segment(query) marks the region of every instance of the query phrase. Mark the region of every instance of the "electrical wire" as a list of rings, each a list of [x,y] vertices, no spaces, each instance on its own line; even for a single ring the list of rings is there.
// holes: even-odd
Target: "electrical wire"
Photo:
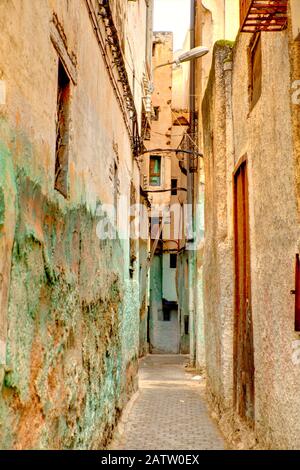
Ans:
[[[169,137],[183,137],[186,132],[187,134],[187,131],[186,131],[182,134],[168,134],[167,136],[167,133],[162,133],[155,131],[151,130],[151,133],[157,134],[162,136]],[[194,134],[190,134],[192,135],[196,135],[196,133],[192,133]]]
[[[160,190],[144,190],[144,192],[149,193],[161,193],[175,191],[185,191],[186,193],[187,189],[188,188],[177,187],[175,188],[166,189]]]
[[[137,83],[138,85],[142,87],[142,90],[144,87],[144,83],[137,78],[136,75],[136,70],[133,68],[132,67],[129,62],[124,53],[124,56],[123,56],[126,63],[132,74],[133,78]]]
[[[198,151],[200,154],[200,150],[197,143],[191,138],[190,134],[186,133],[188,132],[186,131],[183,133],[186,134],[195,147]],[[175,116],[176,120],[177,118],[175,114],[171,108],[171,112],[174,118]],[[179,120],[178,122],[180,127],[183,128],[183,127]]]

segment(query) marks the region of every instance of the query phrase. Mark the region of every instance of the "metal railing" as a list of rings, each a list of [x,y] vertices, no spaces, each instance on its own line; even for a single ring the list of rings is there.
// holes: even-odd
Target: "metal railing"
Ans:
[[[246,18],[247,18],[249,10],[251,6],[252,0],[240,0],[240,23],[241,27],[243,26]]]
[[[280,31],[286,28],[287,24],[287,12],[288,0],[240,0],[240,18],[241,32],[252,32],[252,33],[260,31]]]

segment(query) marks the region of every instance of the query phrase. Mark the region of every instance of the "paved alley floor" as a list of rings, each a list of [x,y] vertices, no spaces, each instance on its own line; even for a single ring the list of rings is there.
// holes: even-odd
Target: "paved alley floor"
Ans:
[[[125,450],[192,450],[225,449],[225,443],[216,425],[210,418],[205,401],[201,392],[201,379],[195,380],[195,374],[185,371],[185,366],[188,360],[187,356],[151,355],[141,361],[139,377],[140,390],[124,414],[123,419],[122,430],[112,449]]]

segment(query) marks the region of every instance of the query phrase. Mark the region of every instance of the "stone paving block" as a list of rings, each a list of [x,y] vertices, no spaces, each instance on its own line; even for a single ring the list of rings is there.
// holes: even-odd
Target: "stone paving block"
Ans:
[[[205,400],[200,392],[200,384],[192,380],[193,375],[186,372],[185,366],[188,360],[187,356],[151,355],[141,361],[139,376],[139,382],[140,392],[131,409],[125,423],[123,433],[114,444],[114,449],[121,450],[207,450],[211,449],[220,450],[225,449],[225,442],[219,430],[210,417]]]

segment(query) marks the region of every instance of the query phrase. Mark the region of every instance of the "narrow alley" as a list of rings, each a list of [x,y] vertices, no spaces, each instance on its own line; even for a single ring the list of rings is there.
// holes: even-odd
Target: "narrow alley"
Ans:
[[[234,451],[300,450],[300,0],[0,0],[0,464],[2,451],[56,451],[96,451],[97,455],[122,455],[162,450],[184,457],[185,451],[220,450],[214,454],[229,456]]]
[[[216,425],[212,420],[207,409],[204,387],[201,383],[204,378],[187,369],[189,356],[171,355],[151,355],[141,360],[139,376],[139,391],[130,404],[124,414],[118,435],[110,448],[121,450],[210,450],[222,450],[226,447],[224,440]]]

